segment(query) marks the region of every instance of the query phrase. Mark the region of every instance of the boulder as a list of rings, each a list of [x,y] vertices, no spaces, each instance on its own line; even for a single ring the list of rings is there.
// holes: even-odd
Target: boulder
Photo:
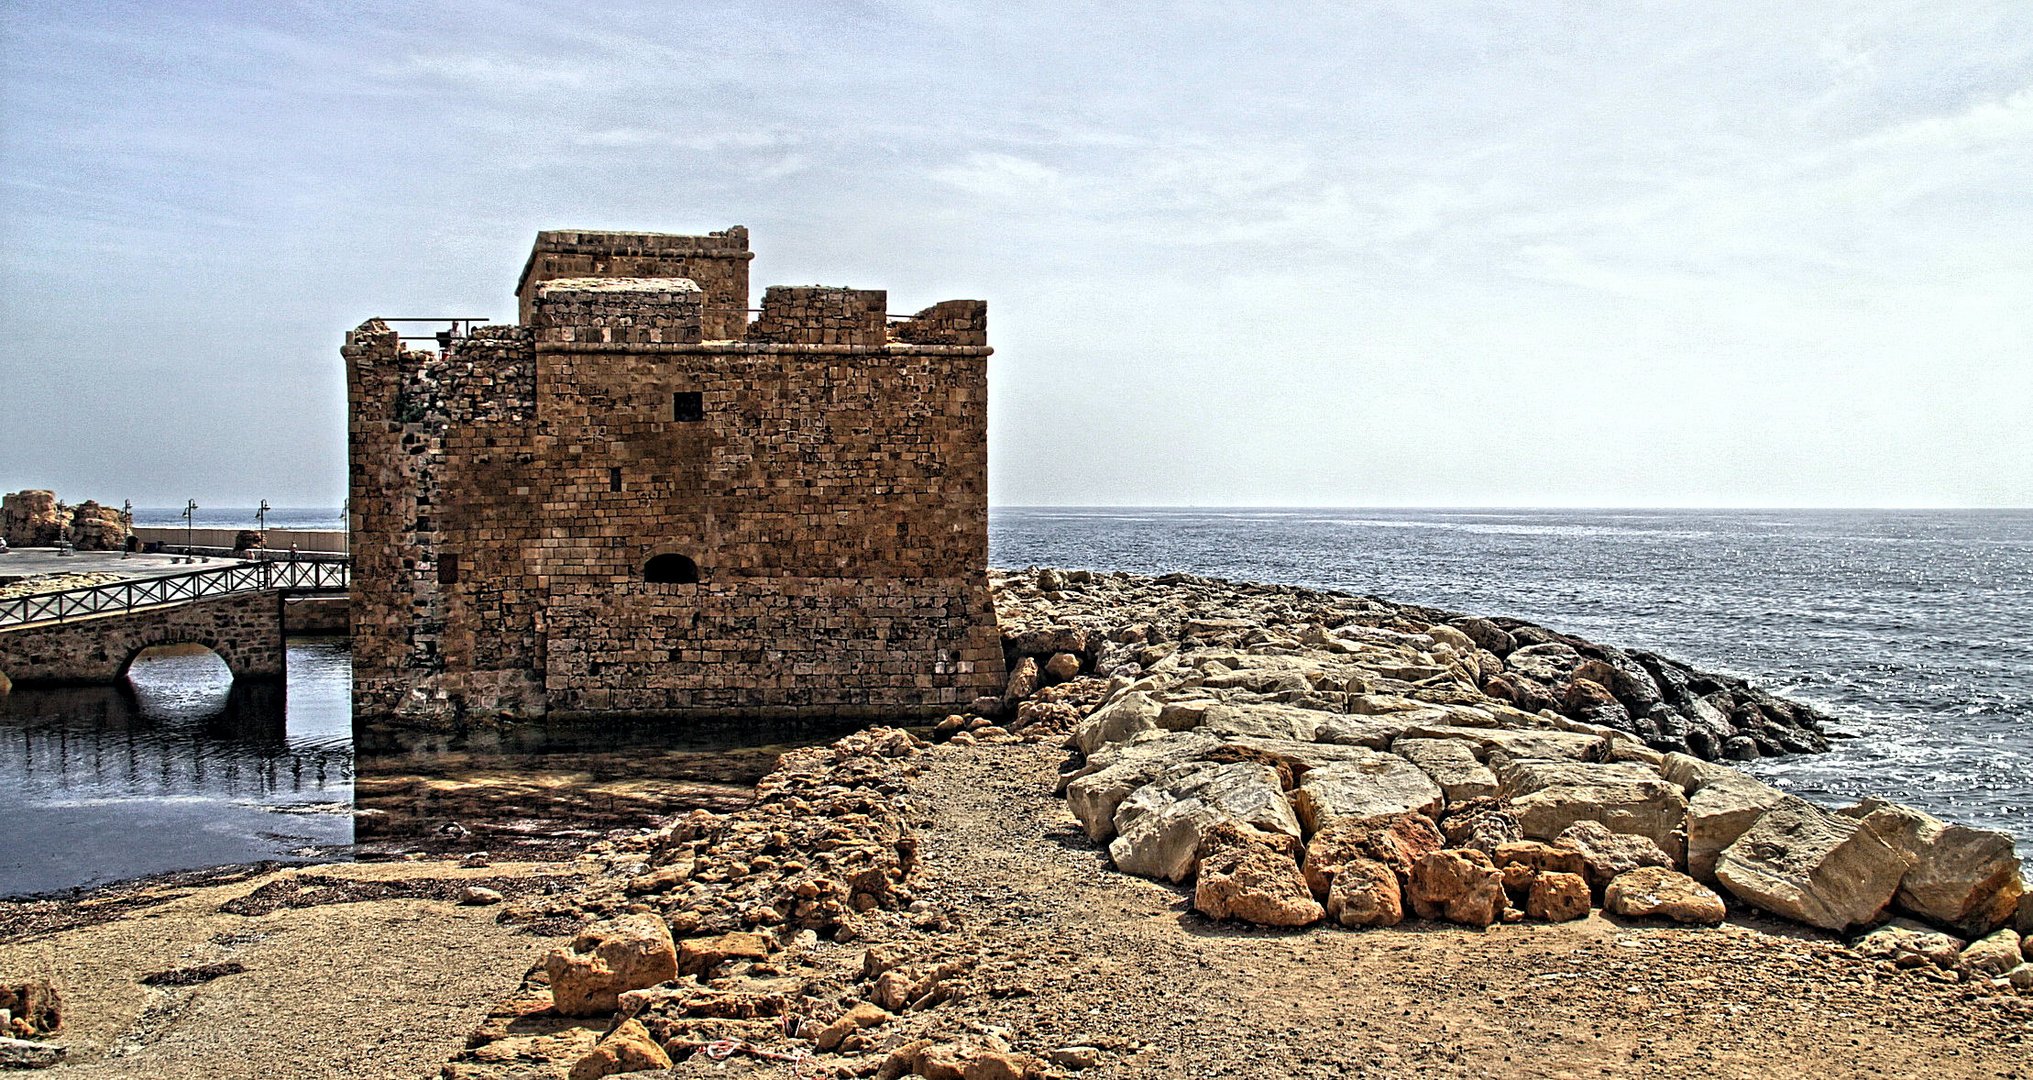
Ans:
[[[0,534],[11,547],[50,547],[66,535],[69,518],[68,514],[60,512],[55,494],[48,490],[31,489],[6,494],[0,501]]]
[[[672,1060],[640,1021],[630,1018],[600,1040],[591,1051],[579,1059],[570,1069],[569,1080],[600,1080],[611,1075],[666,1069],[672,1067]]]
[[[1492,800],[1488,800],[1485,805],[1456,808],[1441,820],[1441,830],[1449,847],[1472,849],[1493,853],[1501,844],[1522,839],[1523,833],[1516,819]]]
[[[1243,736],[1225,736],[1217,753],[1247,751],[1268,762],[1276,763],[1297,778],[1311,770],[1333,765],[1371,760],[1377,752],[1360,747],[1327,743],[1314,743]]]
[[[669,929],[662,918],[653,914],[634,914],[592,924],[580,932],[568,947],[555,950],[545,960],[556,1011],[567,1016],[594,1016],[615,1012],[619,993],[657,985],[677,976],[677,952]]]
[[[2033,991],[2033,962],[2021,964],[2005,973],[2003,977],[2013,988],[2022,991]]]
[[[1310,743],[1320,727],[1332,714],[1273,703],[1254,703],[1246,705],[1221,704],[1207,710],[1198,729],[1205,733],[1223,736],[1249,737]]]
[[[1892,904],[1909,864],[1905,855],[1886,842],[1872,823],[1836,815],[1804,803],[1783,805],[1767,812],[1719,857],[1715,871],[1718,882],[1736,897],[1764,911],[1813,926],[1840,932],[1879,921]]]
[[[69,526],[69,536],[75,548],[82,551],[118,551],[125,545],[126,527],[119,510],[104,506],[92,500],[86,500],[74,508]]]
[[[1068,652],[1080,655],[1089,653],[1093,635],[1085,628],[1053,625],[1020,631],[1005,637],[1005,647],[1014,654],[1029,656],[1048,656],[1061,652]]]
[[[1608,741],[1599,734],[1541,729],[1519,730],[1505,728],[1469,726],[1459,723],[1461,713],[1449,717],[1456,722],[1447,724],[1415,723],[1406,726],[1402,737],[1410,739],[1441,739],[1465,742],[1471,746],[1479,759],[1489,761],[1492,754],[1502,754],[1510,758],[1582,761],[1601,761],[1608,755]]]
[[[1392,754],[1368,752],[1365,758],[1332,764],[1307,772],[1301,780],[1293,801],[1308,834],[1315,833],[1339,818],[1367,819],[1412,811],[1436,817],[1445,799],[1440,787],[1407,760]]]
[[[1670,854],[1681,848],[1675,835],[1684,820],[1687,802],[1681,789],[1660,777],[1656,771],[1635,763],[1589,764],[1575,761],[1507,760],[1495,765],[1502,796],[1527,837],[1552,840],[1576,822],[1591,821],[1605,826],[1610,832],[1645,836]]]
[[[769,957],[768,941],[760,934],[744,932],[732,932],[719,935],[689,939],[679,945],[678,960],[679,974],[694,976],[708,976],[722,964],[731,960],[760,960]]]
[[[1645,867],[1672,869],[1671,857],[1647,837],[1629,834],[1616,834],[1595,821],[1582,821],[1570,826],[1556,839],[1554,846],[1571,850],[1579,855],[1583,864],[1583,873],[1594,890],[1600,893],[1614,880],[1636,869]]]
[[[1958,955],[1955,968],[1968,979],[2001,977],[2024,961],[2018,934],[2010,930],[2001,930],[1972,942]]]
[[[1612,914],[1633,918],[1661,918],[1677,922],[1707,925],[1717,925],[1728,915],[1724,902],[1717,894],[1687,875],[1659,866],[1643,866],[1623,873],[1610,882],[1604,892],[1604,909]]]
[[[1414,863],[1406,894],[1414,910],[1421,918],[1446,920],[1468,926],[1486,927],[1499,920],[1507,907],[1501,874],[1483,852],[1471,850],[1443,849],[1420,856]]]
[[[1511,634],[1486,618],[1467,616],[1451,620],[1450,625],[1458,629],[1479,647],[1501,656],[1508,654],[1517,646]]]
[[[1246,825],[1223,821],[1212,826],[1203,837],[1193,907],[1213,919],[1233,919],[1266,926],[1299,927],[1319,921],[1325,913],[1308,888],[1292,852],[1298,847],[1297,838],[1281,833],[1265,833]]]
[[[1401,718],[1387,714],[1378,716],[1328,714],[1322,714],[1313,737],[1316,743],[1344,745],[1382,751],[1390,749],[1394,741],[1400,737],[1410,724]]]
[[[1582,851],[1572,846],[1557,846],[1540,841],[1513,841],[1497,845],[1491,854],[1493,863],[1500,868],[1515,865],[1522,865],[1537,873],[1560,873],[1586,877],[1587,863]]]
[[[1447,646],[1462,657],[1471,656],[1479,649],[1475,640],[1462,630],[1454,626],[1442,623],[1429,625],[1424,632],[1437,643]]]
[[[837,1049],[847,1036],[861,1030],[880,1026],[892,1019],[891,1014],[874,1003],[864,1001],[858,1003],[831,1023],[820,1029],[814,1039],[815,1047],[828,1052]]]
[[[1157,730],[1161,709],[1158,703],[1146,693],[1140,691],[1126,694],[1098,710],[1079,724],[1072,737],[1081,753],[1092,754],[1104,745],[1123,742],[1142,732]]]
[[[1447,802],[1451,804],[1479,797],[1493,797],[1497,792],[1496,776],[1476,756],[1470,744],[1459,740],[1444,739],[1398,738],[1389,748],[1415,765],[1439,786]]]
[[[1043,674],[1055,683],[1063,683],[1076,677],[1081,671],[1081,659],[1071,652],[1060,652],[1052,655],[1043,666]]]
[[[1304,877],[1315,896],[1330,897],[1333,880],[1344,866],[1361,861],[1378,862],[1402,879],[1408,877],[1413,863],[1420,855],[1443,848],[1445,841],[1431,820],[1416,811],[1365,819],[1343,818],[1316,833],[1305,848]]]
[[[1803,801],[1728,767],[1709,766],[1721,770],[1721,775],[1699,782],[1692,792],[1684,822],[1687,872],[1698,880],[1710,884],[1715,882],[1715,865],[1722,852],[1771,809],[1787,805],[1807,806]],[[1677,754],[1668,758],[1685,757]]]
[[[58,1030],[64,1021],[61,995],[55,984],[45,977],[21,981],[0,983],[0,1008],[12,1021],[0,1023],[0,1036],[19,1035],[48,1035]]]
[[[1005,689],[1005,700],[1012,705],[1027,698],[1039,688],[1041,681],[1039,665],[1034,657],[1024,655],[1012,669]]]
[[[39,1069],[48,1068],[61,1064],[67,1055],[67,1047],[39,1041],[21,1039],[0,1035],[0,1069]]]
[[[1887,960],[1902,968],[1929,966],[1944,970],[1953,970],[1966,943],[1960,939],[1905,920],[1894,921],[1858,939],[1852,947],[1866,959]]]
[[[1222,765],[1202,765],[1142,787],[1121,802],[1114,816],[1115,839],[1109,843],[1110,856],[1121,871],[1180,883],[1195,872],[1202,841],[1209,829],[1222,822],[1239,822],[1266,831],[1302,835],[1273,767],[1257,762],[1238,762]]]
[[[1082,824],[1090,840],[1103,844],[1115,836],[1114,816],[1121,802],[1136,790],[1164,776],[1182,771],[1220,743],[1213,739],[1193,734],[1152,736],[1125,744],[1110,744],[1090,755],[1081,769],[1065,776],[1067,808]]]
[[[2011,924],[2025,890],[2010,834],[1946,823],[1917,809],[1873,798],[1839,813],[1868,822],[1911,863],[1894,901],[1900,911],[1952,928],[1966,935],[1977,936]]]
[[[1583,659],[1577,650],[1570,646],[1555,641],[1513,649],[1505,658],[1507,668],[1537,682],[1550,686],[1566,682]]]
[[[1327,918],[1345,927],[1376,927],[1397,925],[1404,918],[1400,876],[1391,867],[1378,860],[1357,857],[1340,865],[1332,876],[1325,909]]]
[[[1590,911],[1591,893],[1586,881],[1580,874],[1552,871],[1542,871],[1533,873],[1525,903],[1525,913],[1530,918],[1551,922],[1569,921],[1586,917]]]

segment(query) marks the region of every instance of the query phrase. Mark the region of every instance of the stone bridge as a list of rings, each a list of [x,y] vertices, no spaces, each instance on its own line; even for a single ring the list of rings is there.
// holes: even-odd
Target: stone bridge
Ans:
[[[18,683],[107,683],[121,680],[138,653],[155,645],[200,644],[220,656],[236,679],[278,679],[284,675],[283,592],[263,590],[211,596],[182,603],[127,612],[113,612],[0,630],[0,679]]]

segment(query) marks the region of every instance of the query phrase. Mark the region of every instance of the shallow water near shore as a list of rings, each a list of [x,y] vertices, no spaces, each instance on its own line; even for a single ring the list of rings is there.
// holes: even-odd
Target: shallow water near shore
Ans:
[[[1046,565],[1153,574],[1172,572],[1342,590],[1480,615],[1510,615],[1613,646],[1646,648],[1699,667],[1737,675],[1830,712],[1844,738],[1827,754],[1764,759],[1746,767],[1782,788],[1827,804],[1846,804],[1871,794],[1908,802],[1953,821],[2013,832],[2021,859],[2033,858],[2033,511],[1630,511],[1006,508],[991,514],[991,554],[997,566]]]
[[[137,660],[132,687],[22,688],[0,700],[0,898],[42,894],[182,870],[262,861],[309,862],[488,852],[495,858],[532,859],[565,856],[612,828],[631,828],[696,807],[723,810],[742,805],[784,748],[837,738],[838,730],[814,727],[676,732],[649,725],[535,726],[458,738],[356,730],[350,714],[350,651],[343,638],[298,638],[288,644],[288,685],[233,684],[216,656],[197,648],[154,651]]]

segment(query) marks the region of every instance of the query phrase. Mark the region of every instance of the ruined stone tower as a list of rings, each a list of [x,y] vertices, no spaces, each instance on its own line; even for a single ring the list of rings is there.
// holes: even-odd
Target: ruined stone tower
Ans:
[[[697,236],[600,232],[540,232],[518,287],[521,325],[481,327],[436,353],[405,350],[387,324],[372,319],[347,336],[355,715],[435,728],[495,717],[624,714],[731,717],[919,716],[948,712],[1001,689],[1004,664],[986,579],[986,304],[953,300],[893,321],[882,290],[771,287],[749,322],[746,229]]]

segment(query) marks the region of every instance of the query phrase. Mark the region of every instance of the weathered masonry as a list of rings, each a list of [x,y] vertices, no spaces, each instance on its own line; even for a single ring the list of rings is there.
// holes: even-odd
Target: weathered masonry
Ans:
[[[766,289],[758,318],[749,322],[747,231],[739,227],[701,237],[595,232],[541,232],[518,287],[521,325],[483,327],[435,352],[408,351],[378,319],[350,333],[344,348],[349,387],[354,699],[356,715],[438,727],[488,718],[599,714],[785,717],[931,715],[1002,690],[1004,664],[986,577],[986,336],[982,301],[946,301],[901,321],[887,316],[885,291],[819,287]]]

